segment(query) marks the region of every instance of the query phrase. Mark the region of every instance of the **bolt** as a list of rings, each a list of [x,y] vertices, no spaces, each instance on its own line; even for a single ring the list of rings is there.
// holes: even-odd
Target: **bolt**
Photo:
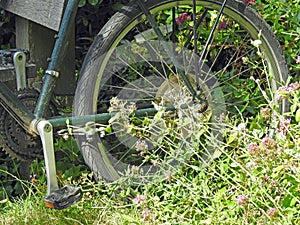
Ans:
[[[44,127],[44,131],[47,132],[51,132],[52,129],[50,125],[48,124],[47,123]]]

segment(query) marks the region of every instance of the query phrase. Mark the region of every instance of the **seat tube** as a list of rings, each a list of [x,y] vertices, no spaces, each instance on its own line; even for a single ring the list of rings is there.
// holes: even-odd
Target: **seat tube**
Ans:
[[[36,119],[42,118],[49,103],[58,77],[59,77],[59,68],[62,58],[66,56],[65,47],[68,43],[68,39],[70,36],[71,29],[74,24],[79,0],[69,0],[67,4],[63,18],[60,27],[51,57],[50,62],[46,71],[42,87],[41,92],[38,99],[34,114]]]

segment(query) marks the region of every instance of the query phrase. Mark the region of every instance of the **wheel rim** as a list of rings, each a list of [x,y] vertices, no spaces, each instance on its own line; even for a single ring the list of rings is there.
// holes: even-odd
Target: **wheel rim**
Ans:
[[[249,50],[244,50],[246,54],[250,55],[250,51],[259,51],[260,48],[268,50],[264,53],[266,54],[266,59],[262,65],[267,67],[270,73],[270,71],[274,74],[275,80],[280,81],[281,79],[281,75],[279,71],[274,68],[279,67],[276,60],[272,57],[271,58],[272,52],[269,48],[269,43],[264,40],[265,36],[261,36],[262,43],[256,50],[256,46],[254,46]],[[244,18],[239,14],[234,14],[237,12],[232,9],[233,11],[226,9],[225,13],[229,14],[233,19],[238,17],[240,22],[249,32],[247,39],[249,43],[250,40],[255,41],[255,38],[258,38],[258,33],[254,27],[252,27],[252,23]],[[154,14],[159,11],[162,11],[169,7],[178,6],[178,4],[185,5],[186,3],[190,3],[190,1],[181,1],[179,2],[171,2],[167,4],[161,5],[151,10]],[[136,26],[138,20],[134,20],[119,35],[112,44],[112,46],[116,46],[129,30]],[[102,80],[102,73],[105,74],[104,69],[99,69],[99,73],[97,81],[95,83],[96,87],[103,87],[103,82],[105,83],[109,78],[105,77],[104,76]],[[223,103],[224,99],[228,97],[227,94],[231,91],[225,90],[225,98],[223,95],[222,89],[219,88],[219,90],[216,88],[217,95],[220,100],[217,100]],[[92,112],[96,112],[97,105],[95,100],[99,95],[99,89],[95,88],[93,105],[94,111]],[[212,5],[210,1],[203,2],[199,1],[203,6],[210,8],[218,9],[219,6]],[[111,52],[105,56],[103,65],[107,66],[109,63],[108,58],[111,57]],[[240,61],[238,62],[250,60],[245,57],[239,56],[235,58]],[[208,73],[212,72],[212,68],[216,61],[215,61],[209,66]],[[225,112],[223,105],[220,109],[217,109],[218,115],[220,115],[220,111]],[[117,166],[114,167],[123,171],[125,168],[122,164],[119,169]],[[226,81],[222,80],[217,86],[222,86]],[[108,150],[102,145],[103,149],[100,151],[104,152]],[[234,59],[232,57],[229,62],[233,64]],[[233,55],[237,54],[237,50],[235,49]],[[236,48],[241,47],[243,45],[237,45]],[[255,81],[250,84],[255,86]],[[224,44],[219,48],[224,48],[225,44]],[[112,163],[108,161],[110,168]],[[111,161],[118,162],[119,159]],[[146,30],[151,33],[151,29]],[[237,109],[240,111],[245,109]],[[250,36],[255,37],[250,39]],[[140,38],[138,36],[134,38]],[[270,89],[270,86],[266,87]],[[276,83],[275,86],[276,89]]]

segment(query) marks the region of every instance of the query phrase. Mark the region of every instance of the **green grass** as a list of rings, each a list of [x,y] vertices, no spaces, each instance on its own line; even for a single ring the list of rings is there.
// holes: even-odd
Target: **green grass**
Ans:
[[[106,184],[93,182],[89,173],[84,165],[73,163],[81,160],[79,156],[65,149],[76,149],[75,145],[70,141],[59,140],[56,145],[56,149],[64,153],[69,162],[58,160],[59,185],[70,183],[81,186],[83,191],[83,199],[75,205],[61,211],[45,208],[43,200],[46,190],[45,174],[40,162],[34,162],[32,168],[39,178],[33,183],[21,183],[26,193],[23,197],[12,199],[5,198],[0,201],[0,224],[223,224],[300,224],[300,218],[300,156],[299,152],[300,146],[300,89],[290,95],[291,107],[289,114],[291,121],[281,132],[277,133],[262,112],[251,122],[243,117],[244,124],[238,124],[234,121],[227,120],[226,128],[223,133],[226,142],[220,148],[220,156],[207,167],[202,168],[197,156],[193,157],[187,166],[163,181],[145,186],[138,187],[133,190],[124,183]],[[295,63],[300,53],[300,4],[299,0],[264,1],[259,0],[255,6],[270,24],[283,46],[292,77],[291,82],[297,81],[299,74],[299,64]],[[272,130],[275,134],[271,140],[264,139]],[[276,115],[277,121],[285,121],[283,117]],[[139,199],[139,204],[135,203]]]

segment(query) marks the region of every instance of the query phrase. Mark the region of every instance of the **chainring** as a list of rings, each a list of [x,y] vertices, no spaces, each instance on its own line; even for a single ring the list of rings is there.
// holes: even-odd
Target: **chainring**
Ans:
[[[39,136],[33,136],[30,134],[13,119],[10,114],[5,111],[1,106],[0,109],[0,149],[1,149],[8,153],[10,157],[18,159],[24,161],[29,161],[38,158],[42,158],[43,154],[41,142]],[[38,98],[38,92],[34,90],[29,89],[25,89],[16,93],[20,100],[29,110],[33,112]],[[45,116],[49,117],[56,114],[56,108],[55,103],[51,102]]]

